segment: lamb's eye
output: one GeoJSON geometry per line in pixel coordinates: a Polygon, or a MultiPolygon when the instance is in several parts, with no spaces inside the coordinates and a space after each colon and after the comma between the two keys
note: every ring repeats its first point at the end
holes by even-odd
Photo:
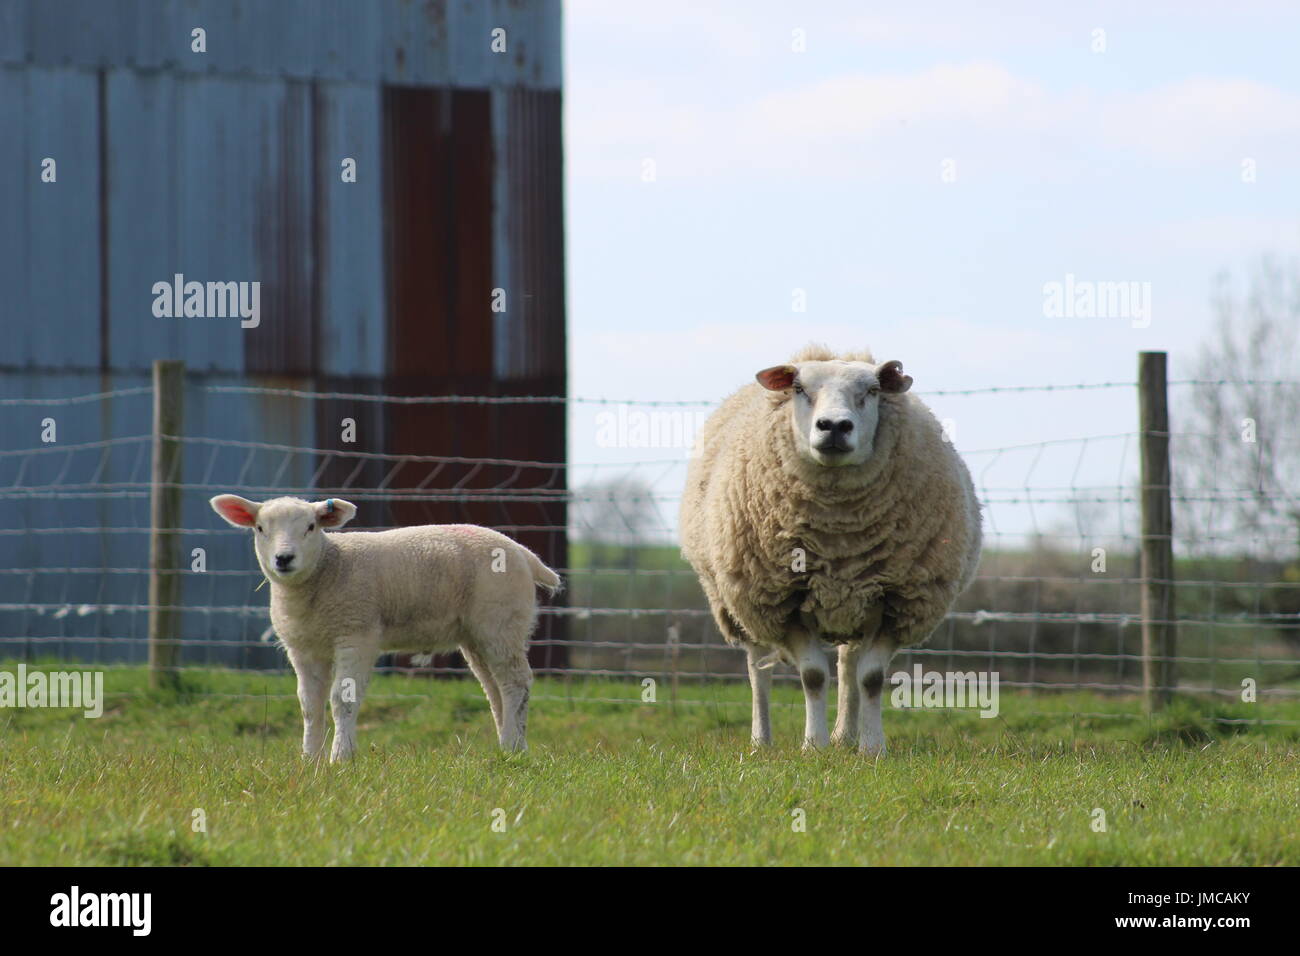
{"type": "Polygon", "coordinates": [[[261,524],[257,525],[256,529],[258,533],[263,533],[263,529],[261,525],[259,525],[261,524]]]}
{"type": "Polygon", "coordinates": [[[874,386],[868,389],[868,395],[873,396],[877,396],[881,391],[878,386],[874,386]]]}
{"type": "Polygon", "coordinates": [[[315,528],[315,526],[314,521],[313,523],[309,523],[307,530],[308,533],[312,532],[315,528]]]}
{"type": "Polygon", "coordinates": [[[800,384],[795,384],[793,387],[795,394],[801,395],[805,394],[804,388],[800,384]]]}

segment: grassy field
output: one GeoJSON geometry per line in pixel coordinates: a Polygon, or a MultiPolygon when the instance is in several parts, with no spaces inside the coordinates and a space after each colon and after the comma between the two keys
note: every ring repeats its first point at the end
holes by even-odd
{"type": "MultiPolygon", "coordinates": [[[[1296,727],[1221,724],[1208,719],[1204,701],[1152,720],[1075,715],[1133,712],[1134,701],[1081,696],[1002,697],[1002,716],[988,721],[964,712],[889,712],[890,756],[877,763],[843,751],[802,754],[797,746],[802,717],[796,688],[779,688],[774,713],[778,746],[754,753],[748,744],[747,688],[734,685],[682,688],[699,702],[643,704],[634,683],[538,681],[532,713],[529,754],[506,756],[495,751],[485,702],[475,684],[378,676],[362,712],[359,760],[339,768],[298,758],[299,721],[291,678],[230,672],[188,672],[182,695],[150,694],[141,670],[111,670],[105,680],[112,697],[101,719],[89,720],[65,710],[0,710],[0,864],[260,865],[437,864],[1130,864],[1300,864],[1300,732],[1296,727]],[[1105,814],[1105,833],[1094,830],[1097,810],[1105,814]],[[198,810],[207,832],[193,831],[198,810]]],[[[1214,711],[1221,717],[1255,716],[1242,706],[1214,711]]],[[[1300,707],[1286,713],[1271,703],[1268,716],[1300,719],[1300,707]]]]}

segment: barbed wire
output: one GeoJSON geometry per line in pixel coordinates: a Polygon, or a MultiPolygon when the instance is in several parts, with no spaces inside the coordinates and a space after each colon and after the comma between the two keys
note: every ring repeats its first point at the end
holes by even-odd
{"type": "MultiPolygon", "coordinates": [[[[667,400],[616,399],[575,396],[415,396],[314,390],[260,386],[204,384],[199,387],[214,394],[239,394],[290,397],[314,400],[336,400],[393,404],[422,405],[451,404],[577,404],[673,407],[716,405],[723,399],[667,400]]],[[[926,390],[923,394],[939,396],[964,396],[986,394],[1093,390],[1138,387],[1136,381],[1110,381],[1095,383],[1045,384],[926,390]]],[[[63,406],[127,397],[154,394],[151,384],[63,397],[30,397],[0,398],[0,407],[25,406],[63,406]]],[[[1239,379],[1235,380],[1173,379],[1167,382],[1168,386],[1237,387],[1300,387],[1300,380],[1277,380],[1239,379]]]]}

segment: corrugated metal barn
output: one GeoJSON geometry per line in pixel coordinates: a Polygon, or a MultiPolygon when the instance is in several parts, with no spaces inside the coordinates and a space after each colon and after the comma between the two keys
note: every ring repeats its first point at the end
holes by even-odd
{"type": "MultiPolygon", "coordinates": [[[[0,399],[48,399],[148,386],[153,359],[180,358],[187,366],[184,435],[316,449],[341,449],[340,421],[352,417],[363,452],[564,462],[564,404],[401,405],[213,391],[213,385],[259,385],[324,392],[406,395],[563,396],[566,391],[559,1],[323,0],[0,0],[0,283],[5,346],[0,351],[0,399]],[[260,322],[244,329],[238,317],[158,317],[153,287],[178,275],[197,282],[260,282],[260,322]]],[[[122,610],[144,604],[148,550],[149,500],[138,489],[149,462],[150,397],[144,390],[81,404],[12,403],[1,408],[0,507],[0,654],[144,660],[145,616],[122,610]],[[57,422],[57,441],[42,446],[42,421],[57,422]],[[82,486],[86,496],[42,494],[82,486]]],[[[184,616],[186,661],[265,665],[273,659],[258,640],[267,622],[217,611],[252,603],[247,540],[221,529],[202,487],[237,477],[244,487],[371,487],[417,481],[389,476],[390,464],[199,443],[185,445],[184,551],[204,546],[209,573],[185,575],[183,604],[208,611],[184,616]]],[[[360,499],[359,527],[465,520],[502,528],[558,567],[567,567],[564,500],[453,501],[360,499]]],[[[504,469],[466,463],[442,468],[430,488],[493,489],[512,480],[504,469]]],[[[545,618],[535,664],[558,666],[557,619],[545,618]]],[[[553,491],[564,491],[564,470],[545,476],[553,491]]]]}

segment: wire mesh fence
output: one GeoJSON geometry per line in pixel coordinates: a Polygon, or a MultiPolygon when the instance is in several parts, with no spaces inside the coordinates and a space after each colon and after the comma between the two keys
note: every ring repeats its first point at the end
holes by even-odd
{"type": "MultiPolygon", "coordinates": [[[[167,611],[178,667],[284,672],[289,668],[270,626],[267,593],[244,532],[226,527],[207,506],[212,495],[344,497],[358,504],[360,529],[431,521],[464,521],[488,525],[526,542],[564,576],[566,590],[544,606],[532,656],[536,673],[562,679],[542,695],[637,703],[643,680],[653,680],[678,703],[716,704],[712,685],[745,680],[744,654],[720,639],[695,578],[675,546],[676,511],[696,428],[714,402],[619,402],[544,396],[408,396],[222,384],[191,375],[186,385],[188,415],[180,435],[155,435],[148,423],[153,389],[145,386],[87,394],[0,400],[8,424],[0,468],[0,659],[138,666],[148,662],[150,612],[167,611]],[[378,439],[387,408],[410,405],[563,406],[574,424],[606,434],[594,444],[619,450],[601,460],[540,461],[509,457],[507,440],[489,456],[402,454],[378,439]],[[157,530],[172,536],[182,556],[177,568],[150,568],[150,541],[157,530]],[[150,504],[163,488],[177,493],[176,526],[154,529],[150,504]],[[158,439],[177,443],[177,475],[151,475],[158,439]],[[175,575],[174,604],[150,602],[150,576],[175,575]]],[[[986,546],[977,578],[927,645],[899,653],[894,671],[996,672],[1003,690],[1093,692],[1132,702],[1117,714],[1140,714],[1143,685],[1142,589],[1152,583],[1140,565],[1140,428],[1022,441],[1016,413],[1003,414],[1005,444],[961,449],[975,480],[984,511],[986,546]]],[[[1242,720],[1219,712],[1216,702],[1254,701],[1249,721],[1286,720],[1273,706],[1300,693],[1300,503],[1283,464],[1300,459],[1293,422],[1274,428],[1178,432],[1179,404],[1223,382],[1171,381],[1174,537],[1173,603],[1167,623],[1178,633],[1169,690],[1194,701],[1211,719],[1242,720]],[[1245,469],[1223,464],[1244,454],[1245,469]]],[[[1136,381],[1064,386],[1004,386],[923,394],[943,419],[945,399],[1019,403],[1038,392],[1084,401],[1098,389],[1134,393],[1136,381]]],[[[427,662],[389,655],[380,668],[418,677],[466,673],[455,655],[427,662]]],[[[1260,391],[1300,389],[1296,382],[1236,382],[1260,391]]]]}

